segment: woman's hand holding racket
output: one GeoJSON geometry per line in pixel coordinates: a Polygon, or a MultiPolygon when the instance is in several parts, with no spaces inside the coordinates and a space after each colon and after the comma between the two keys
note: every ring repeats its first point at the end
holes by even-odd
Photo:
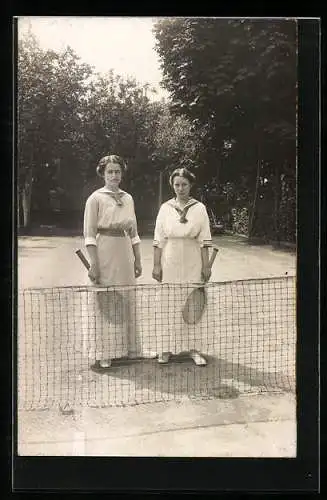
{"type": "Polygon", "coordinates": [[[88,275],[91,281],[97,284],[99,280],[100,275],[98,263],[96,261],[94,262],[91,261],[89,270],[88,271],[88,275]]]}
{"type": "Polygon", "coordinates": [[[137,278],[141,276],[142,272],[142,267],[140,262],[136,260],[134,262],[134,269],[135,277],[137,278]]]}
{"type": "Polygon", "coordinates": [[[202,279],[202,280],[204,283],[208,282],[211,276],[211,268],[208,264],[208,266],[207,266],[202,267],[201,275],[202,279]]]}
{"type": "Polygon", "coordinates": [[[217,248],[214,244],[211,256],[207,264],[207,265],[202,267],[201,276],[203,282],[206,283],[208,282],[211,276],[212,272],[211,272],[213,264],[215,260],[216,256],[218,252],[218,246],[217,248]]]}
{"type": "Polygon", "coordinates": [[[79,258],[85,267],[88,271],[88,276],[92,282],[96,283],[97,284],[99,283],[100,273],[99,267],[96,256],[95,252],[93,250],[93,257],[91,257],[91,262],[89,262],[81,250],[80,249],[76,251],[76,254],[79,258]]]}
{"type": "Polygon", "coordinates": [[[152,275],[153,279],[154,279],[159,282],[163,281],[162,280],[162,266],[160,265],[155,265],[153,268],[152,275]]]}
{"type": "Polygon", "coordinates": [[[75,252],[85,267],[88,271],[88,276],[92,282],[98,284],[100,275],[99,268],[97,261],[92,259],[90,264],[81,250],[78,250],[75,252]]]}

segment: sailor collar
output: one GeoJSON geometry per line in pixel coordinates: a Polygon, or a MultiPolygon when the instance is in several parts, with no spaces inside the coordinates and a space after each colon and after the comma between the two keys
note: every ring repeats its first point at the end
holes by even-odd
{"type": "Polygon", "coordinates": [[[117,190],[119,191],[115,191],[111,190],[105,186],[101,188],[97,191],[111,194],[125,194],[125,191],[124,191],[120,189],[117,190]]]}
{"type": "Polygon", "coordinates": [[[188,211],[190,207],[198,203],[198,201],[193,198],[190,199],[183,208],[182,210],[177,203],[176,199],[172,198],[174,199],[169,200],[167,203],[175,209],[180,216],[179,222],[183,223],[187,223],[188,221],[186,218],[187,211],[188,211]]]}
{"type": "Polygon", "coordinates": [[[104,186],[104,187],[99,189],[98,192],[105,193],[109,194],[116,202],[118,206],[122,206],[123,204],[121,200],[121,199],[126,193],[126,192],[120,189],[117,191],[113,191],[104,186]]]}

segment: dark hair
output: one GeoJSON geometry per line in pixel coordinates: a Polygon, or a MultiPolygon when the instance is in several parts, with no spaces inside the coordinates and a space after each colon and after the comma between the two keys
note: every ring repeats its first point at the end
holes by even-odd
{"type": "Polygon", "coordinates": [[[113,163],[119,165],[122,171],[122,172],[126,172],[127,168],[127,165],[123,158],[117,155],[112,154],[110,155],[104,156],[99,162],[96,168],[96,173],[97,171],[98,176],[103,178],[104,172],[105,169],[108,163],[113,163]]]}
{"type": "Polygon", "coordinates": [[[193,185],[196,179],[195,175],[185,168],[178,168],[174,170],[170,176],[169,181],[169,182],[172,188],[173,186],[173,181],[176,176],[184,177],[185,178],[193,185]]]}

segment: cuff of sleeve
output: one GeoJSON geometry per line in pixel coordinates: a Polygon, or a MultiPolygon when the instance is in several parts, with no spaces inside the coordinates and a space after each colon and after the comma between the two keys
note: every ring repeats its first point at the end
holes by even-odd
{"type": "Polygon", "coordinates": [[[96,239],[97,238],[91,237],[86,237],[85,240],[85,246],[90,245],[92,245],[97,246],[96,239]]]}
{"type": "Polygon", "coordinates": [[[212,240],[205,240],[200,243],[200,247],[211,247],[212,245],[212,240]]]}
{"type": "Polygon", "coordinates": [[[136,236],[132,238],[131,239],[132,246],[133,245],[140,243],[140,241],[141,241],[139,236],[138,235],[136,236]]]}
{"type": "Polygon", "coordinates": [[[154,240],[153,243],[153,247],[156,247],[162,249],[163,247],[163,243],[157,240],[154,240]]]}

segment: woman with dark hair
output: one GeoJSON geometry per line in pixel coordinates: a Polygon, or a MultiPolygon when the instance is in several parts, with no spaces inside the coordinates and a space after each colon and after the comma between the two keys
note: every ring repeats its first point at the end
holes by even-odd
{"type": "MultiPolygon", "coordinates": [[[[178,168],[171,174],[169,182],[176,196],[162,204],[159,211],[156,221],[154,237],[154,263],[152,276],[156,281],[168,283],[193,283],[206,282],[210,279],[211,273],[209,262],[209,248],[212,244],[209,220],[204,204],[193,198],[190,193],[192,187],[195,181],[195,175],[185,168],[178,168]]],[[[196,342],[195,338],[190,338],[195,335],[194,331],[190,334],[191,328],[177,319],[175,310],[175,321],[168,323],[165,334],[162,339],[158,359],[159,363],[167,363],[171,352],[178,353],[187,351],[197,366],[205,365],[206,361],[197,348],[201,346],[201,342],[196,342]]],[[[174,307],[181,308],[185,301],[185,291],[181,286],[181,296],[174,307]]],[[[171,311],[166,303],[168,317],[171,311]]],[[[165,304],[161,304],[161,310],[165,308],[165,304]]]]}
{"type": "MultiPolygon", "coordinates": [[[[140,250],[140,239],[138,233],[133,197],[119,187],[123,174],[126,170],[126,164],[120,156],[114,155],[108,155],[101,159],[96,169],[97,173],[104,181],[104,186],[91,194],[86,201],[84,215],[84,239],[90,261],[89,277],[94,285],[102,286],[125,285],[132,285],[136,283],[135,278],[139,277],[142,272],[140,250]]],[[[133,321],[127,321],[119,325],[121,331],[117,334],[117,323],[110,335],[110,328],[105,332],[104,337],[96,339],[95,352],[96,368],[102,370],[110,367],[112,358],[126,357],[129,350],[128,343],[133,345],[133,339],[127,337],[135,333],[126,331],[133,326],[133,321]]],[[[103,303],[104,292],[99,292],[97,296],[102,315],[105,320],[106,312],[103,303]]],[[[126,303],[131,301],[126,293],[126,303]]]]}

